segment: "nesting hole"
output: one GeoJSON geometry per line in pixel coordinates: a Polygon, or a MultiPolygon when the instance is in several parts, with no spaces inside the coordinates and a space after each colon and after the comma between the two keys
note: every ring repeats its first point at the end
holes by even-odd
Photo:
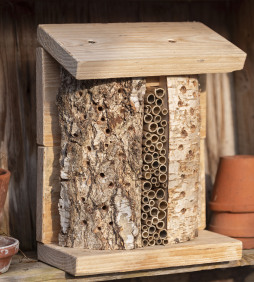
{"type": "Polygon", "coordinates": [[[104,173],[100,173],[100,175],[103,179],[105,176],[105,174],[104,173]]]}
{"type": "Polygon", "coordinates": [[[160,237],[162,238],[166,238],[167,236],[167,231],[166,230],[162,230],[161,232],[160,230],[160,237]]]}
{"type": "Polygon", "coordinates": [[[103,205],[102,208],[102,210],[105,210],[103,211],[107,210],[107,206],[105,205],[103,205]]]}
{"type": "Polygon", "coordinates": [[[112,220],[111,222],[110,220],[109,225],[111,225],[112,227],[113,223],[112,220]]]}
{"type": "Polygon", "coordinates": [[[111,132],[109,128],[106,129],[106,134],[110,134],[110,132],[111,132]]]}
{"type": "Polygon", "coordinates": [[[102,106],[98,106],[98,111],[103,111],[103,107],[102,106]]]}
{"type": "Polygon", "coordinates": [[[98,227],[98,230],[101,231],[101,227],[98,227]]]}
{"type": "Polygon", "coordinates": [[[109,184],[109,187],[113,187],[114,185],[111,181],[109,184]]]}
{"type": "Polygon", "coordinates": [[[89,146],[87,146],[87,150],[90,151],[91,151],[91,147],[89,146]]]}
{"type": "Polygon", "coordinates": [[[105,118],[103,117],[101,117],[101,121],[105,121],[105,118]]]}
{"type": "Polygon", "coordinates": [[[87,221],[85,220],[83,220],[83,224],[86,225],[87,225],[87,221]]]}

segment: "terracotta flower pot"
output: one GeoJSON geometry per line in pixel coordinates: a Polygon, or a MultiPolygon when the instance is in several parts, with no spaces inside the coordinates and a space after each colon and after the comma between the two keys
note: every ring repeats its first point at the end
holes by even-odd
{"type": "Polygon", "coordinates": [[[254,249],[254,237],[250,238],[238,237],[232,237],[238,240],[242,241],[243,245],[243,249],[254,249]]]}
{"type": "Polygon", "coordinates": [[[222,157],[220,161],[213,190],[212,199],[210,203],[210,209],[214,211],[242,212],[254,212],[254,156],[246,155],[236,155],[238,156],[226,157],[222,157]]]}
{"type": "Polygon", "coordinates": [[[9,171],[4,169],[1,169],[0,167],[0,215],[3,209],[6,198],[7,193],[8,189],[9,179],[10,181],[10,175],[11,175],[9,171]]]}
{"type": "Polygon", "coordinates": [[[0,274],[5,272],[8,271],[11,261],[13,255],[14,255],[18,252],[19,248],[19,241],[16,239],[10,237],[0,236],[0,274]]]}

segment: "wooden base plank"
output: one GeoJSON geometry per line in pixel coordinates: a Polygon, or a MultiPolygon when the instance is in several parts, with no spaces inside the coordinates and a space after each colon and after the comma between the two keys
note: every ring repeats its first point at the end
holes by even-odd
{"type": "Polygon", "coordinates": [[[109,273],[134,271],[172,267],[222,262],[242,259],[242,243],[237,240],[221,235],[209,231],[203,230],[197,239],[180,244],[165,246],[148,247],[127,251],[94,251],[76,248],[66,248],[51,244],[44,244],[38,243],[38,259],[44,262],[61,269],[75,276],[104,274],[109,273]]]}

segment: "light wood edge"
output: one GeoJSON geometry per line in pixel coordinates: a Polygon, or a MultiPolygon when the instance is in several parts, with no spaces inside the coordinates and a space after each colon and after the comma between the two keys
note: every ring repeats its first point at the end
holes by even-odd
{"type": "Polygon", "coordinates": [[[200,172],[199,170],[200,175],[199,176],[200,180],[200,184],[199,203],[199,212],[200,210],[199,219],[199,230],[202,230],[206,228],[206,191],[205,172],[205,139],[201,139],[200,142],[200,172]]]}
{"type": "Polygon", "coordinates": [[[61,247],[52,244],[50,245],[38,244],[38,259],[44,262],[66,271],[71,274],[77,276],[113,273],[118,272],[137,271],[162,268],[174,267],[227,261],[236,260],[240,260],[242,256],[242,244],[240,241],[204,230],[200,232],[200,237],[192,241],[180,244],[168,246],[160,246],[147,248],[143,248],[130,251],[109,251],[105,252],[101,251],[94,252],[81,249],[74,249],[61,247]]]}
{"type": "Polygon", "coordinates": [[[36,50],[36,104],[37,126],[37,144],[44,146],[52,146],[59,145],[61,137],[60,134],[60,128],[58,124],[58,120],[57,107],[55,102],[58,91],[60,84],[60,66],[43,48],[39,47],[36,50]]]}

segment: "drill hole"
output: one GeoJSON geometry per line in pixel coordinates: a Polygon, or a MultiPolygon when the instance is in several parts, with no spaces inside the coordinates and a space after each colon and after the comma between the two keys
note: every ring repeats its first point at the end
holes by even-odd
{"type": "Polygon", "coordinates": [[[105,177],[104,173],[100,173],[100,175],[103,179],[105,177]]]}
{"type": "Polygon", "coordinates": [[[106,134],[110,134],[110,129],[107,128],[106,130],[106,134]]]}

